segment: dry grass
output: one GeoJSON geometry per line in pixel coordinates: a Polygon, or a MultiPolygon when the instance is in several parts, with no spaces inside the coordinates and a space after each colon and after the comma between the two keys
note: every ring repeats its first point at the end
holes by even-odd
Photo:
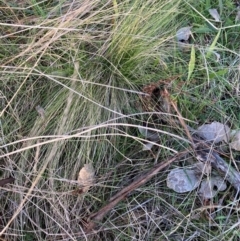
{"type": "Polygon", "coordinates": [[[127,185],[138,175],[150,169],[154,163],[163,161],[174,153],[187,147],[186,135],[182,127],[172,128],[166,125],[161,128],[161,142],[150,152],[142,150],[143,137],[138,134],[137,127],[144,120],[150,122],[154,113],[144,112],[140,107],[140,96],[144,85],[174,76],[180,76],[173,84],[171,90],[172,97],[178,104],[181,114],[192,122],[193,128],[197,124],[213,120],[231,122],[232,127],[239,128],[239,54],[233,47],[239,48],[235,39],[236,26],[229,28],[226,36],[236,42],[225,46],[224,33],[217,50],[223,56],[221,62],[217,63],[212,56],[206,59],[207,37],[211,43],[216,35],[214,31],[209,34],[197,35],[198,56],[194,73],[190,80],[186,81],[190,53],[179,50],[175,41],[176,29],[187,25],[186,18],[195,23],[198,28],[205,21],[194,9],[203,10],[204,6],[193,3],[192,8],[182,0],[168,1],[116,1],[88,0],[78,1],[12,1],[1,3],[1,43],[0,86],[1,174],[3,178],[11,175],[15,177],[14,185],[2,187],[0,202],[1,207],[0,232],[4,240],[174,240],[238,240],[238,200],[231,189],[218,198],[224,200],[215,220],[207,220],[209,207],[203,204],[197,193],[177,194],[166,187],[167,169],[144,186],[139,188],[123,202],[116,206],[101,223],[102,230],[92,237],[85,233],[84,226],[87,217],[106,203],[118,190],[127,185]],[[96,171],[97,183],[85,194],[76,194],[78,173],[85,163],[92,163],[96,171]]]}

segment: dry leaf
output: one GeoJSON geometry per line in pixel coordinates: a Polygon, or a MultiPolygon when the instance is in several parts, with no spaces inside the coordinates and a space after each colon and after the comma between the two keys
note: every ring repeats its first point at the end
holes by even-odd
{"type": "Polygon", "coordinates": [[[209,11],[210,15],[214,18],[216,22],[220,22],[221,20],[220,21],[220,16],[217,10],[215,9],[209,9],[209,11]]]}
{"type": "Polygon", "coordinates": [[[94,184],[95,180],[95,172],[93,167],[92,164],[85,164],[83,168],[80,171],[78,177],[78,181],[79,185],[83,186],[83,192],[87,192],[92,185],[94,184]]]}
{"type": "Polygon", "coordinates": [[[150,140],[151,141],[158,141],[160,140],[158,132],[155,132],[151,130],[150,129],[149,131],[147,127],[139,126],[138,127],[139,132],[145,137],[145,138],[150,140]]]}
{"type": "Polygon", "coordinates": [[[197,134],[201,137],[208,141],[213,141],[216,143],[218,143],[224,140],[226,143],[229,139],[230,132],[230,128],[228,126],[218,122],[212,122],[211,124],[207,124],[200,126],[197,130],[197,134]]]}
{"type": "Polygon", "coordinates": [[[195,170],[188,169],[184,169],[176,168],[177,169],[173,169],[168,175],[167,180],[167,186],[172,189],[176,192],[181,193],[188,192],[193,190],[199,186],[201,180],[201,176],[196,175],[196,174],[195,170]]]}
{"type": "Polygon", "coordinates": [[[193,170],[195,170],[195,173],[200,175],[204,174],[205,175],[209,175],[211,173],[212,167],[210,162],[202,163],[204,162],[197,162],[197,163],[193,165],[193,170]]]}
{"type": "Polygon", "coordinates": [[[226,183],[224,181],[221,177],[217,176],[219,177],[212,177],[208,179],[204,179],[201,184],[201,186],[199,190],[199,192],[203,198],[208,199],[212,198],[220,191],[224,191],[227,187],[226,183]]]}
{"type": "Polygon", "coordinates": [[[177,31],[176,36],[178,41],[187,41],[192,34],[191,29],[193,27],[182,27],[184,28],[181,28],[177,31]]]}
{"type": "Polygon", "coordinates": [[[231,142],[229,144],[230,147],[235,150],[240,151],[240,131],[232,130],[230,136],[231,134],[231,142]]]}

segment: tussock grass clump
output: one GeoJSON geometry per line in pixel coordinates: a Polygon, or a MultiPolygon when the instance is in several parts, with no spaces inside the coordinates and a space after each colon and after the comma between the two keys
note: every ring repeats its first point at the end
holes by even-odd
{"type": "MultiPolygon", "coordinates": [[[[142,151],[143,137],[138,134],[137,126],[143,122],[153,122],[154,113],[144,112],[139,98],[142,94],[142,87],[149,83],[161,80],[169,80],[174,76],[179,76],[171,85],[171,96],[178,105],[182,115],[194,123],[203,123],[213,120],[230,122],[235,128],[239,128],[237,110],[239,106],[239,56],[236,49],[232,49],[232,45],[238,49],[234,25],[221,34],[220,42],[228,35],[233,45],[218,44],[215,49],[223,56],[218,63],[213,55],[207,58],[205,50],[209,48],[205,40],[207,36],[211,43],[216,36],[216,32],[197,34],[203,27],[205,19],[197,13],[202,11],[202,3],[198,6],[180,0],[166,1],[141,0],[107,1],[97,0],[69,1],[18,1],[10,1],[1,4],[1,46],[0,84],[1,174],[2,178],[12,175],[16,178],[13,186],[3,186],[0,200],[1,210],[0,229],[5,240],[86,240],[93,238],[85,233],[86,218],[103,205],[119,190],[130,183],[135,177],[179,150],[186,148],[187,144],[182,140],[187,137],[181,127],[171,129],[168,123],[162,126],[163,130],[167,132],[172,131],[182,139],[175,139],[165,134],[152,151],[142,151]],[[193,23],[196,29],[197,55],[194,72],[187,82],[190,51],[182,51],[176,42],[175,35],[177,29],[193,23]],[[77,175],[85,163],[92,163],[96,171],[97,183],[86,193],[78,194],[77,175]]],[[[223,206],[214,226],[201,216],[201,202],[196,193],[184,194],[177,194],[167,188],[165,182],[168,170],[165,170],[146,185],[137,189],[126,201],[117,205],[101,223],[102,230],[92,239],[103,240],[171,240],[196,238],[196,240],[215,240],[235,238],[239,234],[230,226],[236,225],[238,213],[233,207],[223,206]],[[234,214],[230,222],[229,215],[230,211],[234,214]],[[190,217],[195,211],[198,218],[190,217]]],[[[231,199],[229,190],[226,195],[231,199]]]]}

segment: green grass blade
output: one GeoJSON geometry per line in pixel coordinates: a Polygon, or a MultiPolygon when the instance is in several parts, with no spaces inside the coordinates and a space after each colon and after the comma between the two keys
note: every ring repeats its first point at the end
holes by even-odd
{"type": "Polygon", "coordinates": [[[195,48],[193,44],[192,46],[191,51],[190,62],[189,60],[188,71],[188,76],[187,80],[189,80],[194,70],[195,66],[195,48]]]}
{"type": "Polygon", "coordinates": [[[209,58],[214,50],[217,42],[220,36],[221,30],[219,30],[218,33],[214,39],[212,43],[208,49],[207,52],[206,57],[209,58]]]}
{"type": "Polygon", "coordinates": [[[117,17],[119,13],[118,9],[118,5],[117,0],[113,0],[113,5],[114,11],[116,15],[117,17]]]}

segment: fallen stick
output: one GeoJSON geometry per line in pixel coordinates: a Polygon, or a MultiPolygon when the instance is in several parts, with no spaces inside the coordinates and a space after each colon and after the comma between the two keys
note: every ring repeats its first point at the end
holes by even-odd
{"type": "Polygon", "coordinates": [[[166,167],[175,161],[177,161],[188,153],[189,153],[189,150],[185,150],[187,151],[180,152],[173,157],[172,157],[165,161],[155,165],[151,170],[144,174],[140,176],[129,185],[118,192],[115,196],[111,197],[108,204],[103,207],[97,212],[90,215],[87,221],[86,229],[86,233],[88,233],[88,234],[93,231],[95,227],[97,222],[100,222],[107,213],[115,206],[121,201],[127,197],[132,191],[141,186],[147,182],[154,176],[157,174],[166,167]]]}
{"type": "Polygon", "coordinates": [[[13,183],[15,179],[12,177],[8,177],[10,178],[1,179],[0,182],[0,186],[4,186],[9,183],[13,183]]]}
{"type": "MultiPolygon", "coordinates": [[[[237,190],[239,193],[240,185],[240,173],[237,171],[221,158],[216,151],[212,150],[209,146],[205,144],[193,139],[184,120],[175,103],[170,99],[170,95],[165,87],[164,94],[172,106],[178,114],[178,118],[186,133],[191,143],[194,154],[199,161],[204,162],[210,162],[213,168],[215,168],[219,173],[222,176],[232,184],[237,190]]],[[[156,165],[149,171],[147,173],[140,176],[129,185],[120,191],[110,199],[108,204],[103,207],[97,212],[90,215],[87,221],[86,228],[86,233],[90,233],[95,229],[96,223],[101,221],[106,214],[121,201],[134,190],[147,182],[160,171],[172,163],[185,155],[191,151],[187,150],[183,152],[180,152],[173,157],[168,159],[164,163],[160,163],[156,165]]]]}
{"type": "MultiPolygon", "coordinates": [[[[162,163],[157,164],[149,171],[147,173],[140,176],[129,185],[121,190],[117,194],[110,198],[109,203],[103,207],[97,212],[90,215],[87,221],[86,230],[88,234],[93,231],[95,227],[97,222],[100,222],[107,213],[134,190],[147,182],[154,176],[166,167],[175,161],[186,155],[190,151],[186,149],[186,151],[178,153],[178,154],[162,163]]],[[[213,168],[217,170],[219,174],[227,180],[238,192],[240,189],[240,173],[237,171],[229,164],[218,155],[218,153],[210,148],[204,143],[195,142],[196,146],[195,152],[196,158],[200,161],[205,163],[210,162],[213,168]]]]}
{"type": "Polygon", "coordinates": [[[217,152],[207,146],[206,144],[201,143],[195,148],[196,157],[198,160],[204,163],[209,162],[214,169],[225,179],[237,190],[237,193],[240,189],[240,173],[232,167],[230,163],[228,163],[223,159],[219,156],[217,152]]]}

